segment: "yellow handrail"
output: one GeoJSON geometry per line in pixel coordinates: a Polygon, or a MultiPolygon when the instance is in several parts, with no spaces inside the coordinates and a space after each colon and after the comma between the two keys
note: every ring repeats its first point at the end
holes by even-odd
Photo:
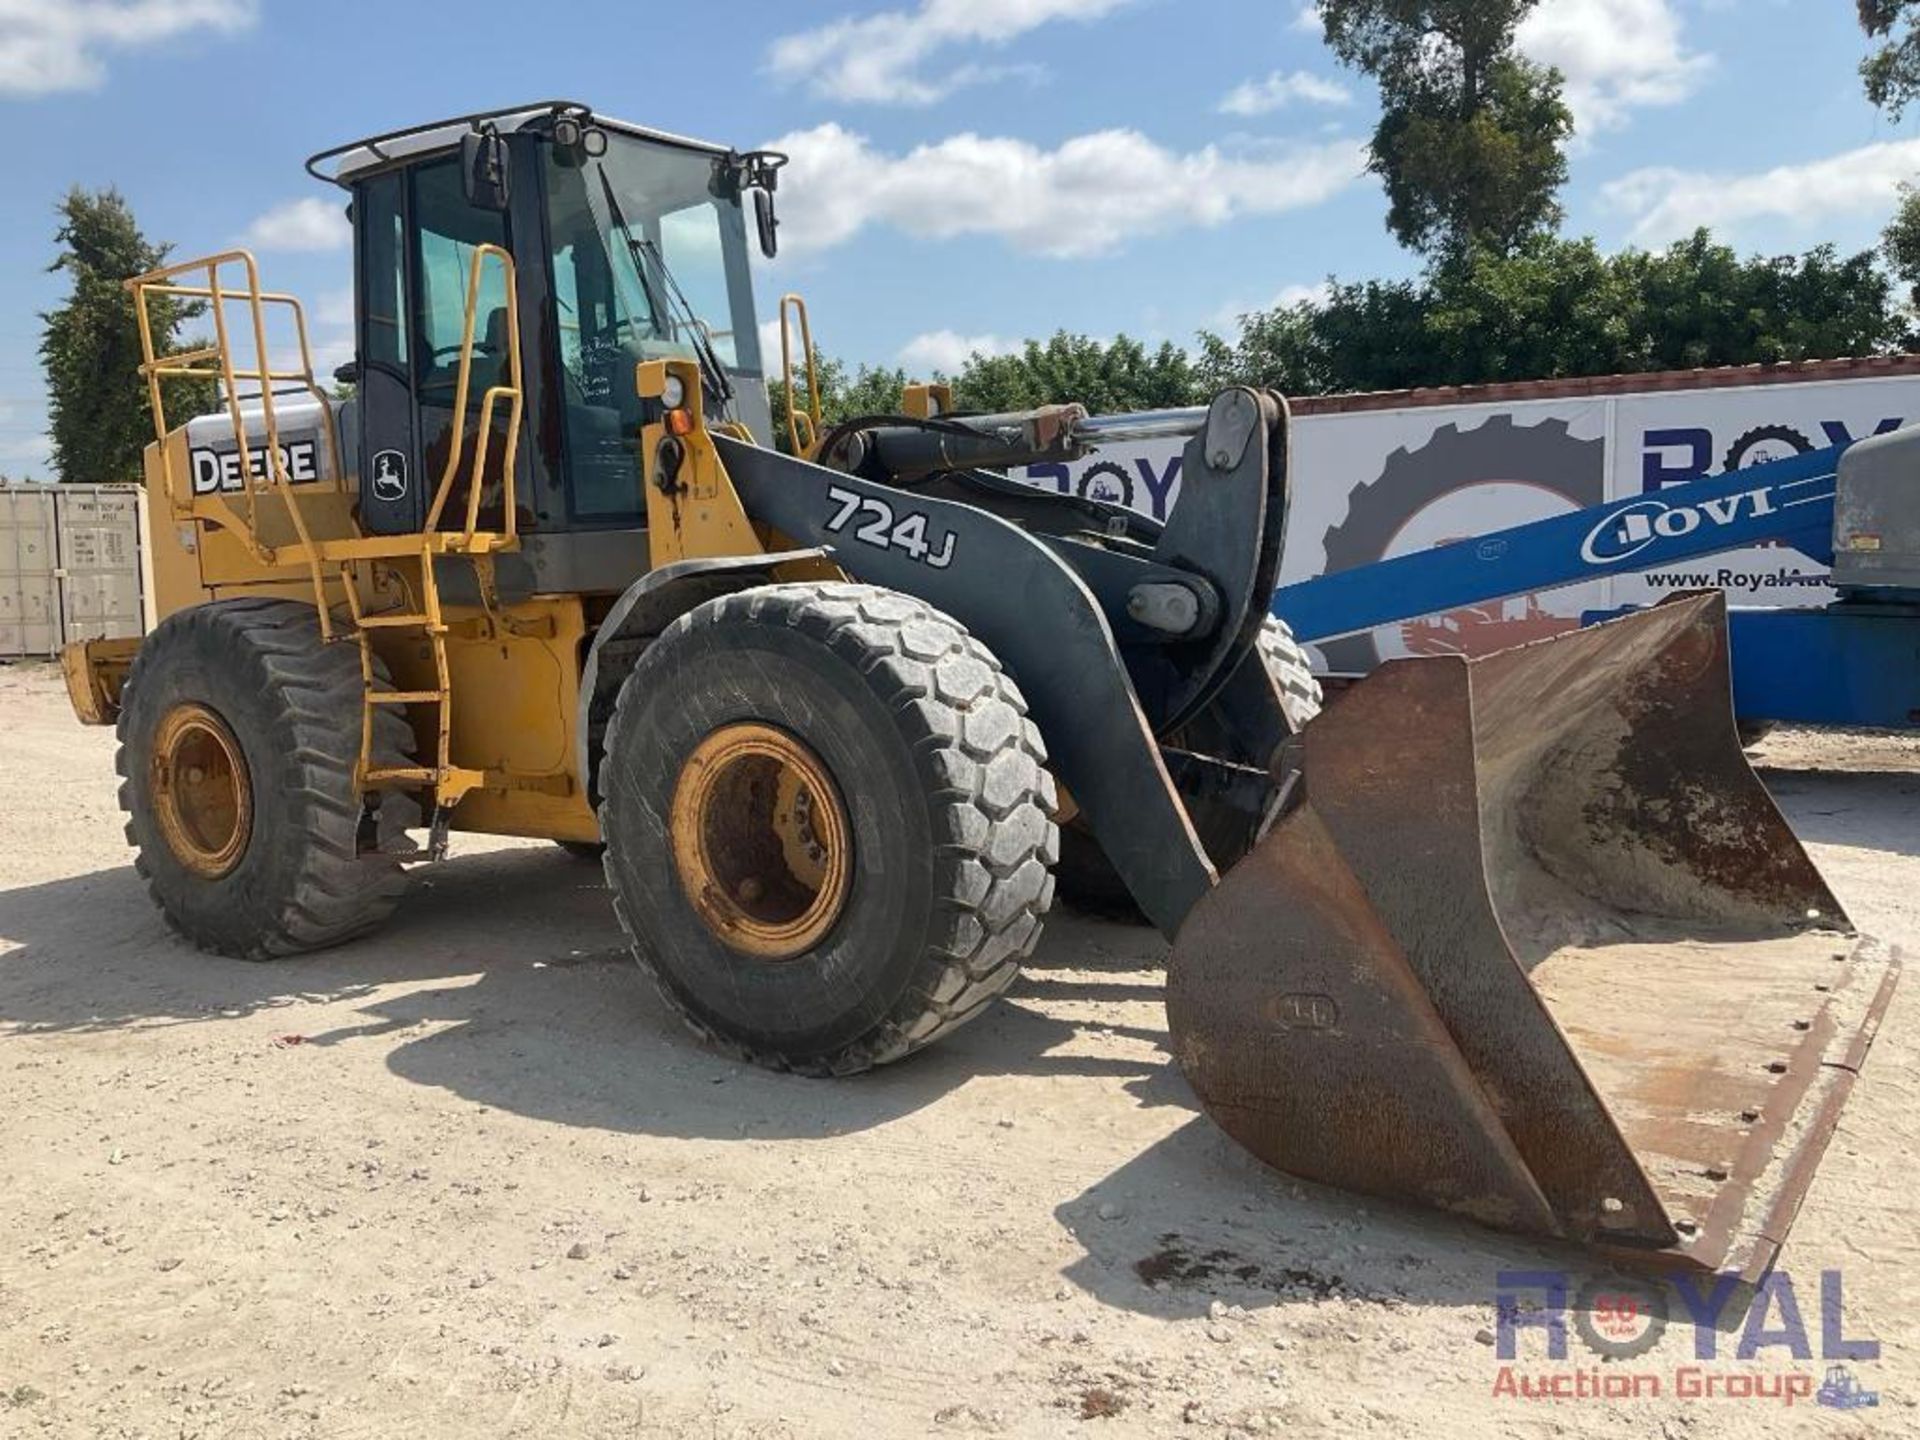
{"type": "Polygon", "coordinates": [[[781,297],[779,307],[782,371],[787,403],[787,422],[789,438],[795,455],[810,459],[819,438],[823,423],[819,378],[805,299],[796,293],[789,293],[781,297]],[[807,392],[804,412],[796,403],[793,363],[790,338],[790,311],[797,316],[806,366],[807,392]],[[807,435],[803,444],[799,423],[805,420],[807,435]]]}
{"type": "Polygon", "coordinates": [[[257,260],[246,250],[236,249],[155,269],[125,282],[132,295],[143,356],[140,372],[147,381],[167,498],[176,508],[189,508],[193,501],[181,499],[166,442],[169,433],[161,381],[182,378],[216,379],[223,391],[243,479],[246,513],[244,524],[220,493],[205,498],[205,508],[238,534],[261,564],[274,564],[274,550],[259,541],[256,474],[241,408],[240,381],[254,382],[265,433],[265,480],[280,494],[312,580],[323,633],[331,634],[319,557],[282,460],[274,391],[275,383],[299,384],[320,403],[330,479],[338,492],[344,493],[332,403],[314,377],[303,305],[293,295],[261,291],[257,260]],[[208,301],[216,338],[212,346],[175,354],[156,355],[149,304],[156,294],[175,299],[208,301]],[[269,306],[285,306],[293,315],[301,366],[291,371],[274,371],[269,358],[265,317],[269,306]],[[234,367],[225,306],[228,301],[244,301],[251,323],[255,365],[244,369],[234,367]],[[222,284],[222,269],[234,264],[243,268],[244,284],[238,287],[222,284]],[[194,272],[205,272],[205,284],[183,284],[176,278],[194,272]]]}
{"type": "Polygon", "coordinates": [[[497,402],[504,398],[510,409],[503,455],[503,534],[509,542],[517,535],[515,468],[522,413],[521,357],[516,274],[512,256],[500,246],[485,242],[475,247],[469,270],[459,368],[453,405],[452,440],[449,455],[423,528],[428,535],[436,530],[458,472],[465,447],[465,428],[479,296],[485,260],[496,257],[502,267],[507,325],[507,384],[495,383],[484,392],[470,482],[463,542],[470,544],[476,531],[486,459],[497,402]]]}

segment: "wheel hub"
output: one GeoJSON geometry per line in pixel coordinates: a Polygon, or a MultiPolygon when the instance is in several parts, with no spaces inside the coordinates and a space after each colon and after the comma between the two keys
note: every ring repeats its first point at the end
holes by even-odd
{"type": "Polygon", "coordinates": [[[683,765],[672,800],[670,825],[673,853],[683,890],[704,921],[724,943],[744,954],[767,961],[789,960],[815,947],[837,923],[852,886],[851,832],[839,789],[821,759],[804,743],[782,730],[755,722],[723,726],[703,739],[683,765]]]}
{"type": "Polygon", "coordinates": [[[160,722],[151,751],[150,786],[155,817],[169,850],[188,869],[204,879],[217,879],[232,871],[244,853],[250,838],[253,808],[250,775],[240,746],[231,729],[214,711],[197,703],[183,703],[169,710],[160,722]]]}

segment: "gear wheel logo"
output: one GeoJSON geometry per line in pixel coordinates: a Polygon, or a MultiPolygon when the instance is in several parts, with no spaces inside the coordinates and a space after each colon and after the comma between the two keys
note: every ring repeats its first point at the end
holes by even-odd
{"type": "Polygon", "coordinates": [[[1080,475],[1077,486],[1078,493],[1084,498],[1128,508],[1132,508],[1134,497],[1133,479],[1119,462],[1101,461],[1088,466],[1080,475]]]}
{"type": "Polygon", "coordinates": [[[1668,1325],[1669,1309],[1666,1295],[1660,1287],[1635,1280],[1612,1277],[1593,1280],[1581,1288],[1574,1303],[1574,1326],[1582,1341],[1596,1354],[1611,1360],[1631,1359],[1647,1353],[1658,1344],[1668,1325]]]}
{"type": "Polygon", "coordinates": [[[1811,441],[1799,431],[1788,426],[1775,424],[1757,427],[1746,432],[1731,445],[1724,458],[1723,473],[1731,473],[1743,468],[1809,452],[1814,448],[1811,441]]]}
{"type": "MultiPolygon", "coordinates": [[[[1520,484],[1558,496],[1573,510],[1604,504],[1606,497],[1605,440],[1573,438],[1566,419],[1549,418],[1529,426],[1517,425],[1513,414],[1496,414],[1469,431],[1451,423],[1439,427],[1417,448],[1401,447],[1388,456],[1377,478],[1352,490],[1347,516],[1325,533],[1325,570],[1330,573],[1371,564],[1385,557],[1401,532],[1415,516],[1451,494],[1485,484],[1520,484]]],[[[1365,674],[1377,666],[1382,657],[1371,633],[1325,641],[1318,646],[1333,672],[1365,674]]]]}

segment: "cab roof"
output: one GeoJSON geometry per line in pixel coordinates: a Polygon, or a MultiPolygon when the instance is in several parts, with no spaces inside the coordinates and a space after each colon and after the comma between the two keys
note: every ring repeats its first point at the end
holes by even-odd
{"type": "Polygon", "coordinates": [[[346,187],[366,171],[452,147],[479,125],[490,122],[503,135],[541,126],[562,114],[608,130],[720,157],[733,153],[730,147],[648,128],[602,115],[581,102],[555,98],[432,121],[344,143],[316,153],[304,162],[308,173],[321,180],[346,187]]]}

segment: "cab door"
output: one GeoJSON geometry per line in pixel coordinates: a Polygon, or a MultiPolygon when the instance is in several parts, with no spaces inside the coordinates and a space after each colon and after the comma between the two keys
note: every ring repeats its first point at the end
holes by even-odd
{"type": "Polygon", "coordinates": [[[425,513],[416,482],[419,471],[412,372],[409,266],[409,247],[406,243],[406,178],[404,172],[387,172],[358,185],[354,198],[358,292],[357,378],[361,523],[371,534],[409,533],[421,529],[425,513]]]}
{"type": "MultiPolygon", "coordinates": [[[[449,156],[376,178],[362,187],[366,213],[362,226],[361,505],[363,526],[372,533],[412,533],[423,528],[435,493],[453,458],[457,422],[466,432],[441,528],[459,524],[464,517],[482,398],[507,370],[509,335],[505,274],[496,260],[483,263],[474,312],[473,346],[464,416],[454,414],[474,254],[483,243],[509,248],[508,217],[467,202],[457,159],[449,156]]],[[[483,482],[482,527],[498,526],[505,416],[501,408],[483,482]]]]}

